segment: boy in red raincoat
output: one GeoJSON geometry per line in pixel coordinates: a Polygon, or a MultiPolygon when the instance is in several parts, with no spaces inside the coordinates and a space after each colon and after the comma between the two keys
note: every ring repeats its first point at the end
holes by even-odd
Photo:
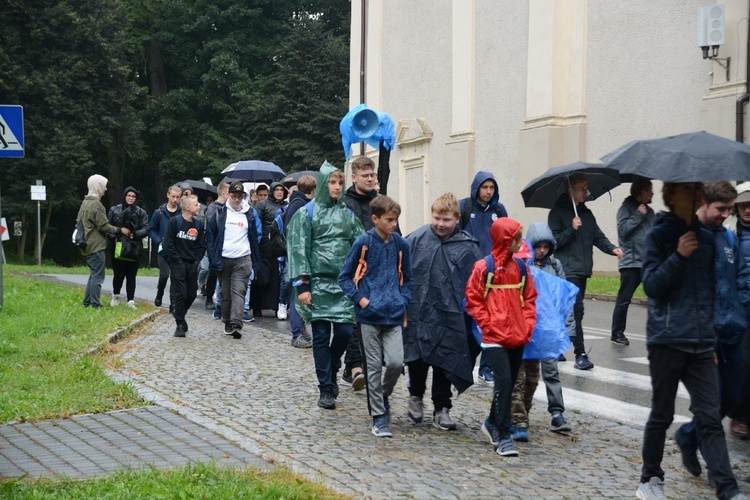
{"type": "Polygon", "coordinates": [[[514,259],[512,254],[519,250],[522,240],[522,226],[511,218],[502,218],[495,221],[490,230],[492,247],[490,256],[475,263],[466,291],[466,309],[482,331],[482,345],[490,362],[494,378],[493,400],[489,416],[484,423],[482,429],[489,437],[499,456],[519,456],[510,434],[511,418],[511,395],[518,370],[522,360],[523,348],[530,340],[536,321],[535,301],[538,294],[524,261],[514,259]],[[494,270],[488,270],[488,262],[494,262],[494,270]]]}

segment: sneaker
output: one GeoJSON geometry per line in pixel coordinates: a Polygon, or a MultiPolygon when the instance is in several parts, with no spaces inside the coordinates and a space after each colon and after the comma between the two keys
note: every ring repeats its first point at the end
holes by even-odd
{"type": "Polygon", "coordinates": [[[233,324],[232,327],[232,337],[235,339],[240,339],[242,336],[241,329],[242,331],[242,325],[243,324],[239,323],[237,324],[233,324]]]}
{"type": "Polygon", "coordinates": [[[180,324],[185,332],[188,332],[189,330],[188,323],[183,319],[180,324]]]}
{"type": "Polygon", "coordinates": [[[205,308],[208,310],[213,310],[217,307],[216,306],[213,301],[211,297],[207,298],[205,304],[205,308]]]}
{"type": "Polygon", "coordinates": [[[682,463],[685,469],[692,475],[696,477],[701,476],[702,469],[697,457],[697,451],[695,448],[688,446],[684,439],[682,438],[681,429],[678,429],[675,433],[673,437],[674,440],[680,450],[682,457],[682,463]]]}
{"type": "Polygon", "coordinates": [[[408,402],[408,416],[413,422],[417,423],[421,423],[423,419],[423,401],[421,397],[415,396],[410,396],[408,402]]]}
{"type": "Polygon", "coordinates": [[[520,426],[516,427],[512,438],[514,441],[523,442],[529,442],[529,435],[527,429],[527,427],[519,425],[520,426]]]}
{"type": "Polygon", "coordinates": [[[740,420],[733,418],[730,425],[730,434],[736,438],[742,439],[746,439],[750,438],[750,429],[746,423],[740,420]]]}
{"type": "Polygon", "coordinates": [[[277,317],[280,320],[286,320],[288,316],[286,304],[280,303],[278,304],[277,317]]]}
{"type": "Polygon", "coordinates": [[[232,335],[234,331],[231,324],[229,323],[225,323],[224,330],[225,335],[232,335]]]}
{"type": "Polygon", "coordinates": [[[174,337],[186,337],[186,335],[185,331],[182,326],[183,325],[178,325],[175,330],[174,333],[174,337]]]}
{"type": "Polygon", "coordinates": [[[330,389],[325,388],[320,390],[320,397],[318,403],[318,407],[326,409],[335,409],[336,404],[335,403],[335,399],[330,389]]]}
{"type": "Polygon", "coordinates": [[[311,348],[312,346],[312,341],[303,337],[304,336],[300,336],[293,339],[292,338],[291,344],[293,347],[300,348],[311,348]]]}
{"type": "Polygon", "coordinates": [[[242,334],[238,331],[233,331],[232,334],[231,333],[233,339],[240,339],[242,338],[242,334]]]}
{"type": "Polygon", "coordinates": [[[360,391],[364,389],[366,384],[366,379],[364,374],[361,370],[358,374],[353,377],[351,385],[354,391],[360,391]]]}
{"type": "Polygon", "coordinates": [[[242,318],[244,322],[254,322],[255,320],[256,319],[247,312],[249,311],[245,311],[244,313],[243,311],[243,316],[242,318]]]}
{"type": "Polygon", "coordinates": [[[501,456],[508,457],[517,457],[519,454],[518,450],[516,449],[512,439],[510,437],[506,437],[501,439],[495,448],[496,453],[501,456]]]}
{"type": "Polygon", "coordinates": [[[112,296],[111,301],[110,303],[111,307],[115,307],[119,306],[120,302],[120,295],[118,294],[114,294],[113,292],[112,296]]]}
{"type": "Polygon", "coordinates": [[[565,354],[560,354],[557,360],[559,362],[566,362],[567,360],[567,358],[563,355],[565,354]]]}
{"type": "Polygon", "coordinates": [[[572,430],[570,426],[566,421],[562,414],[557,414],[553,416],[549,428],[550,431],[557,433],[567,433],[572,430]]]}
{"type": "Polygon", "coordinates": [[[137,309],[136,305],[135,304],[134,300],[128,300],[126,306],[132,309],[137,309]]]}
{"type": "Polygon", "coordinates": [[[493,446],[497,446],[500,441],[500,437],[499,432],[496,426],[490,422],[488,417],[484,422],[481,429],[484,434],[489,438],[490,442],[493,446]]]}
{"type": "Polygon", "coordinates": [[[631,343],[629,341],[627,338],[624,334],[620,334],[611,336],[611,342],[616,345],[627,346],[631,343]]]}
{"type": "Polygon", "coordinates": [[[172,314],[174,313],[174,308],[176,307],[172,304],[170,304],[169,307],[169,313],[172,314]]]}
{"type": "Polygon", "coordinates": [[[389,427],[388,419],[386,415],[378,417],[374,417],[373,420],[374,424],[371,430],[372,434],[377,437],[392,437],[392,433],[389,427]]]}
{"type": "Polygon", "coordinates": [[[219,304],[220,305],[216,305],[213,313],[212,316],[214,320],[221,320],[222,318],[221,305],[219,304]]]}
{"type": "Polygon", "coordinates": [[[450,416],[448,408],[442,408],[441,410],[434,412],[433,417],[433,427],[443,430],[454,430],[457,428],[457,424],[454,422],[450,416]]]}
{"type": "Polygon", "coordinates": [[[348,384],[350,384],[353,382],[353,378],[351,374],[351,371],[347,372],[346,369],[342,374],[342,381],[348,384]]]}
{"type": "Polygon", "coordinates": [[[576,360],[574,364],[574,369],[585,370],[589,370],[593,368],[594,364],[588,359],[588,355],[584,353],[576,356],[576,360]]]}
{"type": "Polygon", "coordinates": [[[483,381],[487,383],[494,383],[494,377],[491,368],[487,367],[481,367],[478,376],[479,380],[483,381]]]}
{"type": "Polygon", "coordinates": [[[642,500],[661,499],[667,498],[663,491],[663,481],[657,477],[653,477],[646,483],[641,483],[636,492],[636,497],[642,500]]]}
{"type": "Polygon", "coordinates": [[[154,300],[154,306],[159,307],[162,305],[162,297],[161,295],[157,295],[157,296],[154,300]]]}

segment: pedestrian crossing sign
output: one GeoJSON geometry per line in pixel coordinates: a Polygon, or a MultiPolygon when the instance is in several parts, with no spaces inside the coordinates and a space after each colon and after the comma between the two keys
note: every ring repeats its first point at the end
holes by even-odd
{"type": "Polygon", "coordinates": [[[0,158],[5,157],[24,157],[24,139],[23,116],[23,107],[19,105],[0,105],[0,158]]]}

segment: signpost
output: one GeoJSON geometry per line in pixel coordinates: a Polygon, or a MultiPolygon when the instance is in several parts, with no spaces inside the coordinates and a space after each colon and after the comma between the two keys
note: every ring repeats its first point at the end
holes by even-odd
{"type": "MultiPolygon", "coordinates": [[[[23,158],[25,153],[25,143],[23,121],[23,107],[19,105],[0,105],[0,158],[6,157],[23,158]]],[[[0,242],[0,249],[3,253],[3,258],[0,262],[0,311],[2,311],[3,305],[3,271],[2,267],[4,259],[4,250],[0,242]]],[[[2,214],[2,208],[0,203],[0,218],[2,214]]]]}
{"type": "Polygon", "coordinates": [[[42,251],[41,244],[41,230],[40,209],[41,201],[46,201],[46,186],[42,185],[43,180],[37,180],[35,185],[31,185],[31,199],[37,201],[37,234],[38,264],[41,268],[41,255],[42,251]]]}

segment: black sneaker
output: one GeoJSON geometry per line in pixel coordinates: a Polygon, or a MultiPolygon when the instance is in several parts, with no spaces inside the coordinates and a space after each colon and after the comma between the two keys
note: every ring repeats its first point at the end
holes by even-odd
{"type": "Polygon", "coordinates": [[[156,307],[160,307],[162,304],[162,298],[161,296],[157,296],[154,300],[154,304],[156,307]]]}
{"type": "Polygon", "coordinates": [[[566,362],[567,360],[567,358],[563,355],[565,354],[560,354],[557,360],[559,362],[566,362]]]}
{"type": "Polygon", "coordinates": [[[186,333],[182,326],[183,325],[178,325],[175,330],[174,335],[174,337],[186,337],[186,333]]]}
{"type": "Polygon", "coordinates": [[[186,333],[189,331],[188,323],[184,319],[181,321],[181,325],[183,329],[186,333]]]}
{"type": "Polygon", "coordinates": [[[576,356],[576,359],[574,365],[574,369],[585,370],[589,370],[593,368],[594,364],[588,359],[588,355],[584,353],[576,356]]]}
{"type": "Polygon", "coordinates": [[[560,414],[555,414],[552,418],[549,428],[550,431],[557,433],[567,433],[571,431],[571,427],[566,421],[564,417],[560,414]]]}
{"type": "Polygon", "coordinates": [[[701,476],[702,469],[697,457],[696,449],[688,447],[684,441],[680,437],[680,428],[675,433],[673,438],[681,452],[683,465],[690,474],[696,477],[701,476]]]}
{"type": "Polygon", "coordinates": [[[627,346],[631,343],[629,341],[627,338],[624,334],[620,333],[621,334],[611,336],[611,342],[616,345],[627,346]]]}
{"type": "Polygon", "coordinates": [[[232,332],[231,334],[234,339],[240,339],[242,336],[241,329],[242,331],[242,324],[235,324],[231,326],[232,332]]]}
{"type": "Polygon", "coordinates": [[[172,304],[170,304],[169,307],[169,312],[170,314],[174,313],[174,307],[176,307],[172,304]]]}
{"type": "Polygon", "coordinates": [[[318,403],[318,407],[325,409],[335,409],[336,405],[335,400],[332,393],[329,388],[325,388],[320,390],[320,397],[318,403]]]}
{"type": "Polygon", "coordinates": [[[205,304],[205,308],[208,310],[214,310],[216,307],[212,299],[209,297],[208,299],[207,297],[205,304]]]}
{"type": "Polygon", "coordinates": [[[353,379],[351,372],[344,371],[342,375],[342,380],[347,383],[352,385],[353,379]]]}
{"type": "Polygon", "coordinates": [[[230,323],[225,323],[224,330],[225,335],[232,335],[234,331],[230,323]]]}

